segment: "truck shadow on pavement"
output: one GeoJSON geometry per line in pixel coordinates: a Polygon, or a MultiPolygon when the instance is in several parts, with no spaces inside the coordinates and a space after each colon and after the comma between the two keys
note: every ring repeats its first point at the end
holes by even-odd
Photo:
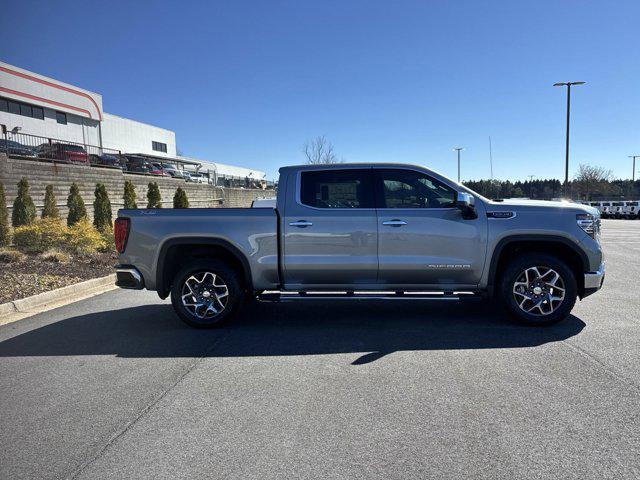
{"type": "Polygon", "coordinates": [[[236,322],[222,329],[202,330],[191,329],[179,321],[168,304],[156,304],[92,313],[64,319],[15,336],[0,343],[0,357],[106,355],[128,358],[269,356],[312,355],[347,353],[362,354],[352,365],[368,364],[395,351],[507,348],[527,348],[564,340],[578,334],[586,326],[578,317],[571,316],[559,324],[549,327],[523,327],[510,322],[505,313],[486,302],[401,302],[367,301],[329,303],[310,301],[284,304],[252,303],[246,306],[236,322]]]}

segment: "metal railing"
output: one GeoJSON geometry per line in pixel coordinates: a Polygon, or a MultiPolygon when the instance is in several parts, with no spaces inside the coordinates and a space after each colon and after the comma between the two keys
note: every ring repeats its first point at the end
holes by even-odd
{"type": "Polygon", "coordinates": [[[56,163],[63,163],[96,167],[118,169],[128,174],[132,174],[153,177],[161,176],[178,180],[197,182],[219,187],[271,190],[278,186],[274,182],[246,177],[223,175],[216,175],[215,171],[201,169],[189,170],[180,161],[169,158],[165,159],[138,154],[123,153],[119,150],[111,149],[99,146],[18,132],[8,131],[3,129],[0,133],[0,152],[12,157],[56,163]],[[163,164],[176,165],[176,168],[164,168],[163,164]],[[188,178],[188,174],[195,174],[193,178],[188,178]]]}
{"type": "Polygon", "coordinates": [[[246,177],[222,175],[218,174],[217,179],[216,186],[234,188],[256,189],[263,190],[273,190],[275,186],[274,182],[261,179],[246,177]]]}
{"type": "Polygon", "coordinates": [[[88,144],[69,141],[17,132],[5,131],[0,138],[0,152],[4,152],[9,156],[26,158],[52,162],[122,169],[124,165],[124,158],[120,151],[88,144]]]}

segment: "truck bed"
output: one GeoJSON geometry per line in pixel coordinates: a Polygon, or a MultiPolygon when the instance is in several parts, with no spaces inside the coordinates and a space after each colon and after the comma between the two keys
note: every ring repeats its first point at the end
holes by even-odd
{"type": "Polygon", "coordinates": [[[181,244],[196,240],[204,245],[218,245],[234,248],[249,265],[244,265],[250,274],[255,289],[272,289],[279,285],[278,270],[277,211],[270,208],[190,208],[188,209],[149,209],[119,210],[119,217],[130,218],[129,235],[125,252],[121,255],[120,262],[137,266],[144,279],[144,284],[147,289],[156,290],[159,274],[158,267],[169,252],[181,244]]]}

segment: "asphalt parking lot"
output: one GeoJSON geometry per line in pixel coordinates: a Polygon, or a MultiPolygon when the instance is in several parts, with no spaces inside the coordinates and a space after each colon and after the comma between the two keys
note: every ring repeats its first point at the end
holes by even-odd
{"type": "Polygon", "coordinates": [[[580,302],[567,322],[543,330],[512,325],[501,311],[485,303],[376,302],[327,304],[260,304],[247,307],[242,320],[223,331],[196,331],[182,325],[173,315],[170,305],[151,293],[118,290],[0,327],[0,479],[68,478],[97,479],[152,478],[509,478],[639,478],[640,466],[640,221],[611,220],[602,222],[607,274],[604,290],[580,302]]]}

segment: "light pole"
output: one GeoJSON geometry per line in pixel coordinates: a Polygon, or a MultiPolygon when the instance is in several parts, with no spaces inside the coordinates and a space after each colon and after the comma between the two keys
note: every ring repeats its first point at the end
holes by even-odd
{"type": "Polygon", "coordinates": [[[458,183],[460,183],[460,151],[464,150],[464,148],[462,147],[457,147],[452,150],[457,151],[457,165],[458,173],[457,175],[458,183]]]}
{"type": "Polygon", "coordinates": [[[571,86],[576,85],[582,85],[587,82],[560,82],[553,85],[554,86],[567,86],[567,102],[566,125],[566,142],[565,165],[565,180],[564,184],[565,192],[565,196],[568,196],[568,187],[569,165],[569,143],[570,121],[570,108],[571,90],[571,86]]]}
{"type": "Polygon", "coordinates": [[[490,169],[490,180],[493,181],[493,170],[492,151],[492,145],[491,136],[489,136],[489,149],[490,169]]]}
{"type": "Polygon", "coordinates": [[[640,158],[640,155],[633,155],[628,157],[633,159],[633,161],[632,180],[632,182],[635,182],[635,172],[636,158],[640,158]]]}

